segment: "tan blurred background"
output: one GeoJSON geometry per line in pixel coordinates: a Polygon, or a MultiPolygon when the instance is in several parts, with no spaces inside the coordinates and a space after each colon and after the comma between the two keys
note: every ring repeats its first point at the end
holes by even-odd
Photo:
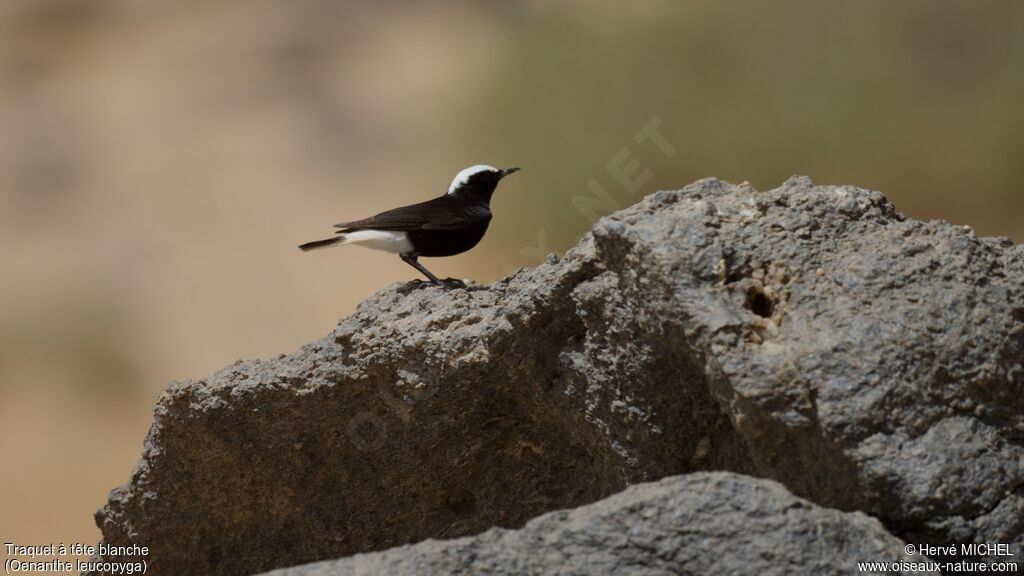
{"type": "Polygon", "coordinates": [[[711,176],[770,189],[794,173],[810,174],[818,183],[850,183],[884,191],[902,211],[918,219],[939,218],[973,226],[978,233],[1024,239],[1024,3],[939,1],[795,2],[562,1],[478,2],[333,1],[5,0],[0,5],[0,506],[0,540],[29,544],[98,540],[91,516],[111,488],[128,479],[149,423],[154,398],[168,380],[200,377],[239,358],[272,356],[324,335],[363,298],[382,286],[418,276],[397,258],[355,248],[300,255],[296,244],[331,234],[331,223],[441,194],[457,170],[479,162],[525,168],[501,186],[493,204],[496,217],[487,239],[469,255],[425,262],[435,273],[487,282],[573,244],[590,222],[572,203],[596,182],[622,207],[647,193],[711,176]],[[637,195],[626,192],[605,167],[623,147],[651,177],[637,195]],[[654,117],[677,153],[670,158],[632,136],[654,117]]]}

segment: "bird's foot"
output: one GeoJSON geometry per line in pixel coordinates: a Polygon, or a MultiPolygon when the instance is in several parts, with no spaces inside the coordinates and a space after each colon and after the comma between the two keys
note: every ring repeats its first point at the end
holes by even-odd
{"type": "Polygon", "coordinates": [[[414,279],[399,288],[398,291],[403,294],[429,287],[438,287],[446,290],[453,289],[466,289],[467,285],[464,281],[453,278],[446,278],[435,282],[431,280],[414,279]]]}
{"type": "Polygon", "coordinates": [[[414,279],[397,288],[397,292],[401,294],[406,295],[413,291],[422,289],[426,287],[435,285],[431,282],[418,279],[414,279]]]}

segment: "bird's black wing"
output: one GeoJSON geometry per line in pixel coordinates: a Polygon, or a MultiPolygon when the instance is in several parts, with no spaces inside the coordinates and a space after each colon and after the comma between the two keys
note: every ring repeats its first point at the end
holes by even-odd
{"type": "Polygon", "coordinates": [[[339,232],[357,229],[402,231],[425,230],[458,230],[478,227],[490,221],[490,211],[483,207],[469,208],[455,201],[450,196],[446,195],[431,200],[389,210],[365,219],[335,224],[336,228],[343,228],[339,232]]]}

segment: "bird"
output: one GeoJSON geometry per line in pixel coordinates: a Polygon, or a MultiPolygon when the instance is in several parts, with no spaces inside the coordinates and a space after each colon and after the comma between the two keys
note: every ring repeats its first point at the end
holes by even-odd
{"type": "Polygon", "coordinates": [[[492,218],[490,200],[499,182],[507,176],[519,171],[518,167],[500,169],[489,165],[479,164],[458,171],[444,195],[426,201],[385,211],[367,218],[335,224],[337,236],[302,244],[298,247],[303,252],[353,244],[376,250],[398,254],[402,260],[423,274],[434,285],[443,285],[441,281],[418,261],[418,257],[443,257],[461,254],[476,246],[483,237],[492,218]]]}

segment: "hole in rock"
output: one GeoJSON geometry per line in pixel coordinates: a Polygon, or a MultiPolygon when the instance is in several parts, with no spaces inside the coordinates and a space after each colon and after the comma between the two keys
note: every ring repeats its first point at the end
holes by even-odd
{"type": "Polygon", "coordinates": [[[771,317],[774,311],[774,302],[764,293],[762,289],[753,288],[748,292],[746,305],[748,309],[755,314],[761,317],[767,318],[771,317]]]}

